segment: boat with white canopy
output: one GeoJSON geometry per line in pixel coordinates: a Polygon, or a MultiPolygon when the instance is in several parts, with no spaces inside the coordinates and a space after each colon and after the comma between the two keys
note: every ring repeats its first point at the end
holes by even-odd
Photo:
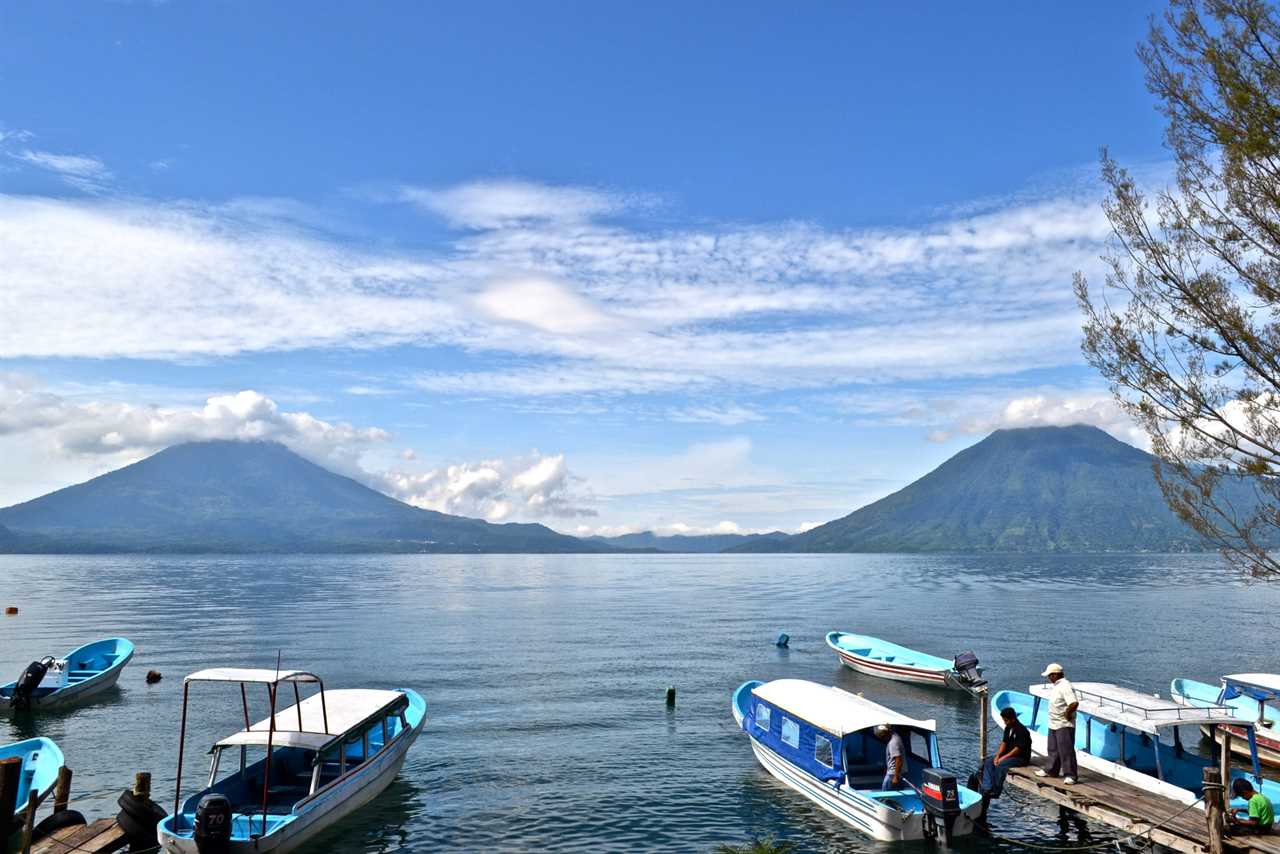
{"type": "Polygon", "coordinates": [[[158,826],[160,845],[168,852],[282,852],[298,850],[319,833],[379,795],[398,774],[408,750],[425,725],[426,702],[415,690],[325,689],[322,680],[311,672],[292,670],[217,668],[193,673],[185,679],[174,810],[158,826]],[[239,684],[244,727],[213,744],[206,786],[182,802],[182,776],[191,685],[204,682],[239,684]],[[248,685],[265,685],[270,714],[256,723],[250,722],[248,685]],[[281,691],[291,692],[294,703],[281,709],[281,691]],[[227,753],[232,756],[228,773],[219,777],[227,753]],[[300,695],[303,684],[318,689],[307,698],[300,695]]]}
{"type": "Polygon", "coordinates": [[[736,690],[731,701],[735,720],[748,736],[758,761],[775,778],[847,824],[880,841],[894,841],[957,836],[971,833],[982,808],[981,795],[956,783],[955,777],[942,770],[934,720],[915,720],[861,697],[836,688],[796,679],[783,679],[770,682],[746,681],[736,690]],[[907,750],[902,787],[890,790],[881,788],[885,777],[885,744],[874,736],[878,726],[889,726],[900,734],[907,750]]]}
{"type": "MultiPolygon", "coordinates": [[[[1107,683],[1085,682],[1073,684],[1078,700],[1076,734],[1077,763],[1083,768],[1189,805],[1197,802],[1203,796],[1203,769],[1216,763],[1181,743],[1180,726],[1217,728],[1225,724],[1241,727],[1252,758],[1252,774],[1240,769],[1230,769],[1230,779],[1247,778],[1255,788],[1280,807],[1280,783],[1263,779],[1258,762],[1252,722],[1239,720],[1229,706],[1190,707],[1166,698],[1107,683]]],[[[991,714],[998,722],[1001,710],[1012,707],[1031,732],[1033,753],[1047,756],[1047,743],[1050,685],[1032,685],[1028,692],[999,691],[991,699],[991,714]]],[[[1243,810],[1245,801],[1235,799],[1232,806],[1243,810]]]]}
{"type": "MultiPolygon", "coordinates": [[[[1224,705],[1233,709],[1236,716],[1254,721],[1254,730],[1259,761],[1265,765],[1280,767],[1280,714],[1267,704],[1280,701],[1280,675],[1267,673],[1245,673],[1223,676],[1218,686],[1185,678],[1173,679],[1171,685],[1171,697],[1181,704],[1198,707],[1224,705]]],[[[1203,728],[1204,734],[1221,742],[1225,733],[1231,733],[1230,747],[1238,754],[1248,756],[1248,744],[1243,730],[1231,724],[1222,724],[1215,735],[1203,728]]]]}

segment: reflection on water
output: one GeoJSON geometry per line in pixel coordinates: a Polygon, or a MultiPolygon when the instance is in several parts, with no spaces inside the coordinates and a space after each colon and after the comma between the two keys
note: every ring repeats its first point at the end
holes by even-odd
{"type": "MultiPolygon", "coordinates": [[[[1070,556],[631,555],[613,556],[0,557],[0,605],[20,605],[20,616],[0,618],[0,682],[14,678],[29,661],[97,637],[124,634],[139,646],[116,691],[81,709],[29,719],[0,717],[0,742],[42,734],[58,740],[74,770],[77,805],[89,815],[114,814],[116,797],[137,770],[151,770],[159,799],[171,799],[183,674],[211,665],[275,666],[315,668],[330,686],[412,686],[428,697],[428,724],[397,782],[376,802],[326,835],[316,849],[376,853],[402,850],[707,851],[716,843],[770,835],[794,840],[810,853],[883,850],[772,780],[756,763],[729,710],[730,693],[745,678],[803,677],[865,694],[908,715],[937,719],[944,760],[964,777],[976,764],[977,706],[962,694],[871,679],[841,668],[822,640],[832,628],[864,632],[944,655],[974,648],[996,687],[1026,687],[1050,659],[1062,661],[1072,676],[1164,691],[1176,675],[1211,681],[1225,671],[1275,670],[1266,644],[1229,641],[1274,636],[1277,593],[1271,586],[1236,584],[1213,556],[1070,556]],[[779,630],[793,636],[790,650],[773,646],[779,630]],[[668,685],[678,688],[676,709],[664,705],[668,685]],[[158,686],[144,683],[149,668],[165,674],[158,686]]],[[[993,824],[1001,835],[1051,842],[1058,836],[1057,810],[1011,791],[993,810],[993,824]]],[[[239,724],[239,695],[200,685],[189,729],[191,756],[239,724]]],[[[983,841],[975,847],[1014,850],[1006,843],[983,841]]],[[[1065,838],[1076,845],[1080,830],[1068,827],[1065,838]]]]}

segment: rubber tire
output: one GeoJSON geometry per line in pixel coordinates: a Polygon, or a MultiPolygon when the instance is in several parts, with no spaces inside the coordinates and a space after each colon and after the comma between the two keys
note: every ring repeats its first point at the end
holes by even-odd
{"type": "Polygon", "coordinates": [[[125,790],[117,801],[121,809],[117,817],[117,822],[124,831],[132,843],[151,845],[157,844],[156,825],[168,815],[163,808],[147,799],[139,797],[129,790],[125,790]]]}
{"type": "Polygon", "coordinates": [[[59,830],[69,827],[87,825],[87,819],[77,810],[65,809],[48,816],[36,824],[33,830],[33,840],[40,840],[59,830]]]}

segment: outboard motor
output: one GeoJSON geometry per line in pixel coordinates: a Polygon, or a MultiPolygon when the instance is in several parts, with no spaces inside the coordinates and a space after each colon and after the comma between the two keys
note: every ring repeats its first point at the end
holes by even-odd
{"type": "Polygon", "coordinates": [[[54,660],[50,655],[38,661],[32,662],[24,671],[16,682],[10,702],[11,707],[17,709],[29,709],[35,691],[47,673],[54,660]]]}
{"type": "Polygon", "coordinates": [[[960,812],[960,806],[958,788],[956,777],[943,769],[937,768],[925,768],[923,772],[923,784],[919,791],[925,813],[926,833],[936,839],[940,838],[944,845],[950,846],[955,821],[960,812]]]}
{"type": "Polygon", "coordinates": [[[956,655],[953,663],[956,679],[962,688],[974,691],[987,686],[987,680],[982,678],[978,659],[972,651],[965,651],[956,655]]]}
{"type": "Polygon", "coordinates": [[[221,794],[212,793],[202,797],[196,808],[193,835],[197,850],[202,854],[225,854],[229,851],[232,832],[232,806],[229,799],[221,794]]]}

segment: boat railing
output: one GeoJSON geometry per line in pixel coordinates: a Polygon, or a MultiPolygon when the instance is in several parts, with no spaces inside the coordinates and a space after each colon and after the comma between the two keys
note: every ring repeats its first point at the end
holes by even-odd
{"type": "MultiPolygon", "coordinates": [[[[1167,705],[1154,705],[1149,702],[1140,704],[1123,700],[1119,698],[1078,688],[1073,689],[1079,698],[1088,700],[1102,709],[1132,716],[1156,723],[1190,719],[1201,720],[1205,718],[1236,718],[1235,710],[1226,705],[1188,706],[1177,704],[1170,701],[1167,705]]],[[[1156,696],[1152,696],[1153,701],[1163,699],[1156,696]]]]}

